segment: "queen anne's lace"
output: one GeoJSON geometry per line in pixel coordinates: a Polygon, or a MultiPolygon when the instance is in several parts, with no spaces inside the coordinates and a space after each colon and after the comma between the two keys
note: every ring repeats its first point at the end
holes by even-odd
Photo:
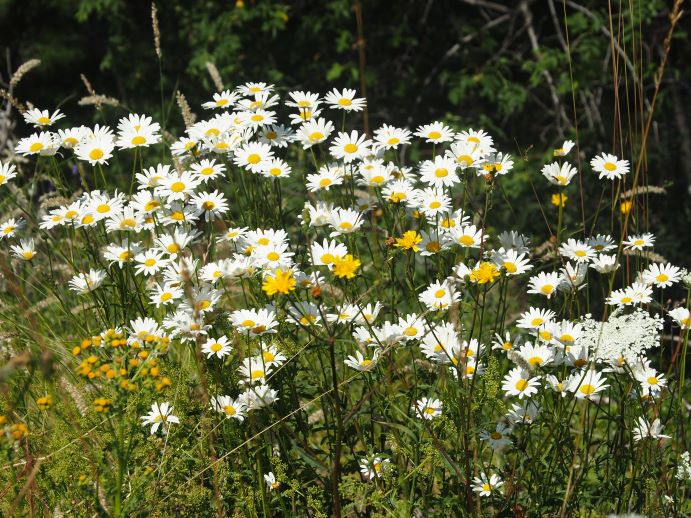
{"type": "Polygon", "coordinates": [[[613,313],[605,323],[595,320],[588,315],[582,320],[583,333],[576,341],[576,346],[586,346],[595,360],[608,363],[623,360],[631,364],[640,359],[646,351],[659,345],[659,333],[663,325],[663,319],[657,316],[652,316],[639,308],[631,313],[623,314],[613,313]]]}

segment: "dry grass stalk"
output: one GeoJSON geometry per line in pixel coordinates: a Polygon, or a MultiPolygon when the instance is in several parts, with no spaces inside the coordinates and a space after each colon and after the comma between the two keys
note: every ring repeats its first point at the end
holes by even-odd
{"type": "Polygon", "coordinates": [[[95,105],[99,110],[104,104],[109,105],[115,107],[119,106],[119,101],[116,99],[108,96],[100,95],[91,95],[81,98],[77,103],[82,106],[91,105],[95,105]]]}
{"type": "Polygon", "coordinates": [[[152,28],[153,30],[155,51],[158,58],[161,59],[162,55],[160,37],[160,32],[158,19],[157,14],[157,8],[155,2],[152,2],[151,7],[152,28]]]}
{"type": "Polygon", "coordinates": [[[666,194],[666,189],[662,187],[648,185],[646,186],[642,186],[635,189],[630,189],[620,195],[620,199],[625,199],[633,197],[635,195],[639,195],[648,193],[651,194],[666,194]]]}
{"type": "Polygon", "coordinates": [[[23,113],[26,111],[26,107],[15,97],[11,93],[4,89],[0,88],[0,98],[4,99],[11,105],[21,113],[23,113]]]}
{"type": "Polygon", "coordinates": [[[21,65],[15,72],[11,78],[9,84],[10,90],[13,90],[19,83],[24,75],[34,68],[40,65],[41,61],[38,59],[30,59],[21,65]]]}
{"type": "Polygon", "coordinates": [[[195,123],[196,119],[196,115],[192,111],[183,93],[178,90],[176,93],[176,97],[177,103],[179,107],[184,121],[187,128],[191,127],[195,123]]]}
{"type": "Polygon", "coordinates": [[[207,62],[206,65],[207,70],[217,90],[220,92],[224,90],[224,85],[219,72],[215,64],[211,62],[207,62]]]}

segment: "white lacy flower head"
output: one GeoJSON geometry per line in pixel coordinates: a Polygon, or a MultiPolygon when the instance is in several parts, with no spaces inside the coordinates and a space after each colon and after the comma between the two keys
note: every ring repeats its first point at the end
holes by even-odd
{"type": "Polygon", "coordinates": [[[588,316],[582,320],[583,333],[575,342],[576,346],[588,347],[595,361],[610,363],[619,362],[633,363],[644,355],[646,351],[659,345],[659,333],[663,325],[663,320],[658,316],[652,316],[640,309],[636,309],[630,314],[620,314],[620,310],[614,311],[606,322],[597,321],[588,316]]]}

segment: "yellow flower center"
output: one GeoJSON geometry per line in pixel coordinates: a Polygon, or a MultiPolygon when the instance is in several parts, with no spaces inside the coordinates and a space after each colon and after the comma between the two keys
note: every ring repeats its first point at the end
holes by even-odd
{"type": "Polygon", "coordinates": [[[441,138],[442,134],[438,131],[432,131],[428,133],[427,137],[430,139],[437,139],[441,138]]]}
{"type": "Polygon", "coordinates": [[[233,406],[227,405],[225,406],[223,406],[223,410],[227,415],[232,416],[236,414],[237,413],[235,408],[233,406]]]}
{"type": "Polygon", "coordinates": [[[473,158],[469,155],[461,155],[457,157],[457,161],[464,164],[467,167],[473,164],[473,158]]]}
{"type": "Polygon", "coordinates": [[[101,159],[104,155],[104,151],[98,148],[97,148],[90,150],[89,157],[90,159],[96,161],[101,159]]]}
{"type": "Polygon", "coordinates": [[[546,330],[543,330],[539,332],[540,339],[541,338],[546,341],[551,340],[553,336],[551,332],[546,330]]]}
{"type": "Polygon", "coordinates": [[[267,255],[267,259],[270,261],[276,261],[280,258],[280,254],[274,251],[272,251],[268,254],[267,255]]]}
{"type": "Polygon", "coordinates": [[[586,394],[584,395],[589,395],[595,392],[595,388],[596,387],[591,384],[583,384],[579,389],[581,393],[586,394]]]}
{"type": "Polygon", "coordinates": [[[432,201],[429,205],[429,208],[434,209],[436,209],[440,207],[441,206],[441,202],[434,200],[436,201],[432,201]]]}
{"type": "Polygon", "coordinates": [[[605,169],[608,171],[613,171],[617,168],[615,163],[611,162],[605,162],[603,165],[604,169],[605,169]]]}
{"type": "Polygon", "coordinates": [[[655,277],[656,281],[660,282],[661,283],[668,281],[669,277],[665,274],[664,273],[660,273],[655,277]]]}
{"type": "Polygon", "coordinates": [[[392,145],[390,146],[396,145],[400,142],[400,141],[401,140],[396,137],[392,137],[387,140],[387,145],[392,145]]]}
{"type": "Polygon", "coordinates": [[[311,142],[316,142],[322,140],[324,137],[323,133],[316,131],[312,133],[308,136],[308,137],[311,142]]]}
{"type": "Polygon", "coordinates": [[[502,434],[496,431],[490,434],[491,439],[496,440],[498,440],[502,438],[503,436],[502,434]]]}
{"type": "Polygon", "coordinates": [[[138,135],[131,139],[131,144],[135,146],[138,146],[146,143],[146,138],[140,135],[138,135]]]}
{"type": "Polygon", "coordinates": [[[29,149],[30,152],[35,153],[40,151],[44,147],[42,143],[40,142],[34,142],[36,143],[32,143],[29,149]]]}
{"type": "Polygon", "coordinates": [[[473,237],[468,235],[462,235],[458,240],[461,245],[466,246],[471,246],[475,244],[475,241],[473,237]]]}
{"type": "Polygon", "coordinates": [[[651,376],[652,377],[648,377],[647,380],[648,384],[653,385],[658,385],[658,381],[657,377],[651,376]]]}
{"type": "Polygon", "coordinates": [[[328,186],[332,183],[331,179],[327,178],[324,178],[320,180],[319,185],[320,187],[324,187],[328,186]]]}
{"type": "Polygon", "coordinates": [[[177,181],[179,182],[174,182],[170,187],[170,191],[177,193],[182,192],[185,188],[186,187],[184,183],[177,181]]]}
{"type": "Polygon", "coordinates": [[[534,357],[529,358],[528,363],[532,366],[538,366],[543,363],[543,359],[541,357],[537,356],[532,356],[534,357]]]}
{"type": "Polygon", "coordinates": [[[172,295],[170,292],[166,292],[161,294],[160,299],[162,302],[166,302],[172,299],[172,295]]]}
{"type": "Polygon", "coordinates": [[[426,251],[433,253],[436,253],[440,251],[441,247],[440,243],[437,241],[430,241],[425,247],[426,251]]]}
{"type": "Polygon", "coordinates": [[[132,218],[126,218],[121,221],[120,226],[121,229],[128,228],[132,228],[136,226],[136,220],[132,218]]]}
{"type": "Polygon", "coordinates": [[[217,352],[221,350],[223,347],[221,343],[215,342],[217,343],[212,344],[210,348],[213,352],[217,352]]]}
{"type": "Polygon", "coordinates": [[[50,118],[45,116],[42,116],[37,119],[37,123],[38,123],[41,125],[45,125],[51,123],[51,119],[50,118]]]}
{"type": "Polygon", "coordinates": [[[408,336],[409,337],[415,336],[419,333],[418,332],[417,328],[411,326],[409,327],[408,327],[403,331],[404,335],[408,336]]]}
{"type": "Polygon", "coordinates": [[[531,321],[531,325],[534,327],[536,327],[542,324],[544,321],[543,319],[538,317],[539,318],[535,318],[531,321]]]}
{"type": "Polygon", "coordinates": [[[253,164],[258,164],[261,160],[261,158],[259,154],[253,153],[254,154],[250,154],[247,158],[248,163],[253,164]]]}
{"type": "Polygon", "coordinates": [[[547,284],[546,284],[540,288],[540,291],[544,294],[548,295],[552,293],[554,289],[553,285],[547,284]]]}
{"type": "Polygon", "coordinates": [[[515,384],[515,388],[519,391],[524,391],[528,386],[529,385],[527,380],[523,379],[519,379],[515,384]]]}
{"type": "Polygon", "coordinates": [[[346,153],[353,153],[357,152],[358,148],[358,146],[357,145],[352,143],[348,143],[343,148],[346,153]]]}
{"type": "Polygon", "coordinates": [[[447,169],[445,168],[437,168],[434,173],[437,178],[443,178],[447,176],[448,176],[449,173],[447,169]]]}
{"type": "Polygon", "coordinates": [[[150,267],[155,265],[156,264],[156,260],[153,258],[149,258],[144,261],[145,266],[150,267]]]}
{"type": "Polygon", "coordinates": [[[260,370],[259,369],[251,371],[251,379],[254,380],[262,378],[265,374],[263,370],[260,370]]]}
{"type": "Polygon", "coordinates": [[[440,289],[436,291],[435,292],[434,294],[435,298],[441,298],[445,296],[446,292],[444,289],[440,289]]]}
{"type": "Polygon", "coordinates": [[[352,105],[352,101],[350,99],[346,98],[341,98],[338,100],[338,104],[341,106],[350,106],[352,105]]]}

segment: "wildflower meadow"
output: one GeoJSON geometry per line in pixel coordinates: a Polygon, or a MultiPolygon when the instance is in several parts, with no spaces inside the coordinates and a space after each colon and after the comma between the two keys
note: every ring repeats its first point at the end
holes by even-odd
{"type": "MultiPolygon", "coordinates": [[[[548,146],[517,149],[485,129],[438,120],[362,125],[368,102],[355,84],[334,83],[323,92],[268,80],[224,84],[209,66],[218,87],[201,100],[174,94],[147,112],[131,112],[93,92],[91,124],[73,124],[69,106],[38,106],[3,89],[3,100],[26,127],[0,162],[0,513],[4,516],[534,516],[689,516],[691,390],[686,379],[691,299],[691,261],[672,263],[659,246],[649,197],[666,195],[647,183],[646,156],[660,81],[655,82],[637,145],[587,141],[575,133],[548,146]],[[515,194],[520,180],[545,193],[536,205],[525,204],[515,194]],[[530,233],[511,227],[520,213],[530,220],[530,233]]],[[[673,232],[688,232],[688,222],[679,219],[673,232]]],[[[657,61],[659,79],[666,63],[657,61]]]]}

